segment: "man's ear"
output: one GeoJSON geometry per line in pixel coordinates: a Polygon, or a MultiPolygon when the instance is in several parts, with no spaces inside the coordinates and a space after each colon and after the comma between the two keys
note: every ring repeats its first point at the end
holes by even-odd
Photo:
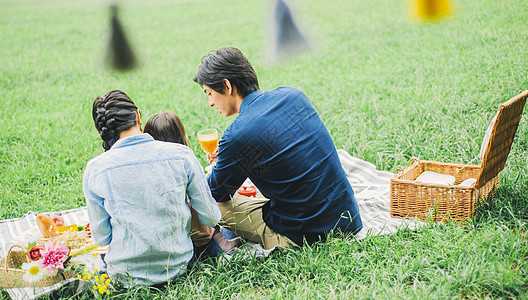
{"type": "Polygon", "coordinates": [[[233,87],[228,79],[224,78],[224,82],[225,88],[227,92],[227,94],[232,95],[233,93],[233,87]]]}
{"type": "Polygon", "coordinates": [[[138,108],[137,110],[136,108],[136,118],[137,124],[139,124],[141,128],[142,123],[141,120],[141,115],[138,108]]]}

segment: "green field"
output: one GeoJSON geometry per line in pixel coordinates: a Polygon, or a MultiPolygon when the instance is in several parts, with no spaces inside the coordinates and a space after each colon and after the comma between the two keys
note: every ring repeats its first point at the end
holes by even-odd
{"type": "MultiPolygon", "coordinates": [[[[414,156],[429,160],[466,164],[477,156],[485,132],[500,104],[528,88],[528,5],[522,0],[461,0],[454,2],[454,14],[437,22],[417,22],[408,15],[408,0],[370,1],[349,0],[331,1],[309,0],[295,1],[296,15],[313,43],[315,50],[274,64],[267,59],[270,41],[269,22],[271,1],[249,0],[183,0],[121,1],[120,16],[141,62],[141,68],[125,73],[109,70],[103,63],[110,29],[108,1],[26,0],[0,0],[0,219],[20,217],[29,211],[40,212],[68,209],[85,205],[81,184],[84,167],[89,160],[102,152],[101,142],[91,120],[91,105],[94,98],[112,89],[122,89],[136,102],[145,118],[160,110],[174,110],[185,124],[193,149],[205,166],[205,160],[196,140],[196,131],[206,127],[214,127],[222,131],[233,121],[208,108],[206,96],[192,79],[203,55],[224,46],[239,47],[254,65],[263,90],[285,85],[299,88],[310,98],[333,137],[336,146],[387,171],[403,166],[414,156]]],[[[115,298],[284,299],[375,299],[380,298],[441,299],[526,298],[528,294],[528,239],[528,114],[525,109],[505,168],[501,173],[501,185],[496,198],[479,209],[479,216],[463,227],[453,224],[430,225],[415,232],[403,231],[391,236],[373,236],[361,241],[334,238],[328,243],[296,251],[275,254],[269,260],[247,262],[241,259],[225,264],[206,262],[188,276],[177,279],[167,291],[156,293],[144,288],[115,291],[115,298]]],[[[92,294],[87,292],[77,297],[91,300],[92,294]]]]}

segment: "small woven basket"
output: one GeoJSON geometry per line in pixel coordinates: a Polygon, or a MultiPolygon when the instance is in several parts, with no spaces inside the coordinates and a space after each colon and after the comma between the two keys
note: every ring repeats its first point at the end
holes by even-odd
{"type": "Polygon", "coordinates": [[[503,169],[512,145],[513,141],[528,94],[528,90],[520,94],[501,105],[491,132],[490,138],[480,166],[443,163],[431,161],[424,161],[416,160],[409,166],[391,179],[390,206],[390,216],[400,218],[417,217],[423,220],[440,221],[454,220],[464,222],[473,215],[478,201],[484,201],[489,197],[495,196],[493,192],[499,185],[499,172],[503,169]],[[425,171],[430,171],[455,176],[455,182],[454,186],[425,183],[413,181],[425,171]],[[475,184],[470,187],[457,186],[467,178],[476,178],[475,184]]]}
{"type": "Polygon", "coordinates": [[[59,272],[54,277],[49,276],[37,282],[28,282],[23,279],[26,271],[21,269],[22,264],[28,262],[28,259],[26,255],[26,248],[20,245],[16,244],[10,247],[6,257],[1,259],[0,264],[0,286],[5,289],[11,288],[32,287],[41,287],[50,286],[60,282],[61,281],[73,277],[76,273],[72,270],[68,270],[64,272],[59,272]]]}

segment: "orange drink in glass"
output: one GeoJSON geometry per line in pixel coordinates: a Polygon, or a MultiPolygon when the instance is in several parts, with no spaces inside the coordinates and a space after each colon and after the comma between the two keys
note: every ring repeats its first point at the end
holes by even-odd
{"type": "Polygon", "coordinates": [[[206,153],[210,154],[214,154],[214,153],[218,147],[218,143],[219,139],[217,130],[215,129],[205,129],[200,131],[199,131],[197,135],[198,136],[198,140],[201,147],[206,153]]]}

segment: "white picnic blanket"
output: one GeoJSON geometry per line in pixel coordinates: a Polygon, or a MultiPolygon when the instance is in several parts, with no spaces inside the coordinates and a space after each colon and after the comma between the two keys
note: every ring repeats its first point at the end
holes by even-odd
{"type": "MultiPolygon", "coordinates": [[[[349,181],[355,193],[364,227],[356,236],[359,240],[371,235],[395,233],[399,228],[413,229],[425,223],[419,221],[394,218],[390,217],[389,211],[390,203],[390,179],[395,175],[389,172],[377,170],[373,164],[351,156],[345,150],[339,149],[338,154],[349,181]]],[[[10,246],[17,240],[28,242],[35,239],[36,229],[36,212],[30,212],[19,218],[0,221],[0,257],[4,257],[10,246]]],[[[13,299],[32,299],[50,292],[60,287],[62,282],[55,286],[40,288],[21,288],[7,290],[13,299]]],[[[65,224],[83,224],[88,223],[88,217],[86,207],[68,210],[52,213],[63,216],[65,224]]],[[[86,288],[81,283],[79,289],[86,288]]],[[[268,254],[266,250],[264,255],[268,254]]]]}
{"type": "Polygon", "coordinates": [[[353,189],[357,200],[363,225],[363,229],[355,237],[361,240],[369,235],[386,234],[394,233],[401,228],[406,228],[413,229],[426,223],[413,219],[406,219],[392,218],[390,215],[390,181],[394,174],[390,172],[377,170],[375,165],[352,156],[342,149],[337,149],[342,166],[353,189]]]}

